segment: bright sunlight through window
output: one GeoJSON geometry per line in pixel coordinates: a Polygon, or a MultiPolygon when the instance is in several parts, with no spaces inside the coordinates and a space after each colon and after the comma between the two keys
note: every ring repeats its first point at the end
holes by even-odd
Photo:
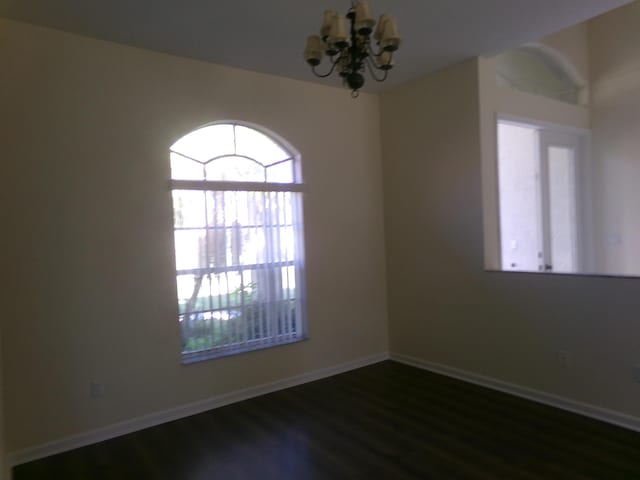
{"type": "Polygon", "coordinates": [[[227,123],[205,126],[184,136],[173,145],[170,152],[174,214],[174,229],[178,315],[181,328],[183,362],[186,363],[298,341],[305,338],[302,202],[302,189],[299,158],[292,150],[261,131],[244,125],[227,123]]]}

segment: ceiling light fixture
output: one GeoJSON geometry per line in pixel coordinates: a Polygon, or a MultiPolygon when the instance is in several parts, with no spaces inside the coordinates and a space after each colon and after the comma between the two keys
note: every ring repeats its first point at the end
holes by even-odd
{"type": "Polygon", "coordinates": [[[322,78],[328,77],[336,70],[343,79],[343,84],[352,89],[352,97],[357,97],[365,82],[364,71],[368,69],[372,77],[379,82],[386,80],[389,70],[394,67],[393,54],[399,47],[401,42],[398,32],[395,18],[389,15],[381,15],[377,24],[366,1],[362,0],[353,3],[345,18],[332,10],[325,10],[320,35],[312,35],[308,37],[304,53],[304,57],[315,75],[322,78]],[[316,68],[321,62],[324,54],[329,57],[331,64],[330,70],[324,74],[317,73],[316,68]],[[376,50],[371,45],[371,34],[376,42],[376,50]],[[376,71],[383,72],[378,75],[376,71]]]}

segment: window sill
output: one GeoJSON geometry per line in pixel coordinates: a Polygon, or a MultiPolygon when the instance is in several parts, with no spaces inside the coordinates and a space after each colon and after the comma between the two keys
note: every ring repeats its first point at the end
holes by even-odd
{"type": "Polygon", "coordinates": [[[187,353],[183,353],[181,362],[183,365],[187,365],[204,361],[225,357],[233,356],[259,350],[278,347],[306,341],[310,338],[306,337],[296,338],[291,340],[283,341],[277,343],[265,344],[261,343],[236,349],[212,350],[208,350],[199,352],[187,353]]]}

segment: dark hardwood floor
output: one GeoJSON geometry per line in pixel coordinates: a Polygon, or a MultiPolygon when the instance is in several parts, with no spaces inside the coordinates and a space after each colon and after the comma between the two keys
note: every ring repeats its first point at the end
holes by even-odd
{"type": "Polygon", "coordinates": [[[14,480],[51,479],[176,479],[181,480],[232,479],[503,479],[507,480],[556,479],[640,479],[640,434],[583,417],[396,363],[388,361],[351,372],[250,400],[14,468],[14,480]]]}

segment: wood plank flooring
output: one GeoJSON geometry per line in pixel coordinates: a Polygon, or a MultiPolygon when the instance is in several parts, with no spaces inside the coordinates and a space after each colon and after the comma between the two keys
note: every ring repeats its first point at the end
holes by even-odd
{"type": "Polygon", "coordinates": [[[640,434],[583,417],[396,363],[387,361],[372,366],[250,400],[17,467],[14,471],[14,480],[57,479],[117,480],[129,479],[224,480],[386,479],[503,479],[507,480],[564,479],[640,480],[640,434]]]}

